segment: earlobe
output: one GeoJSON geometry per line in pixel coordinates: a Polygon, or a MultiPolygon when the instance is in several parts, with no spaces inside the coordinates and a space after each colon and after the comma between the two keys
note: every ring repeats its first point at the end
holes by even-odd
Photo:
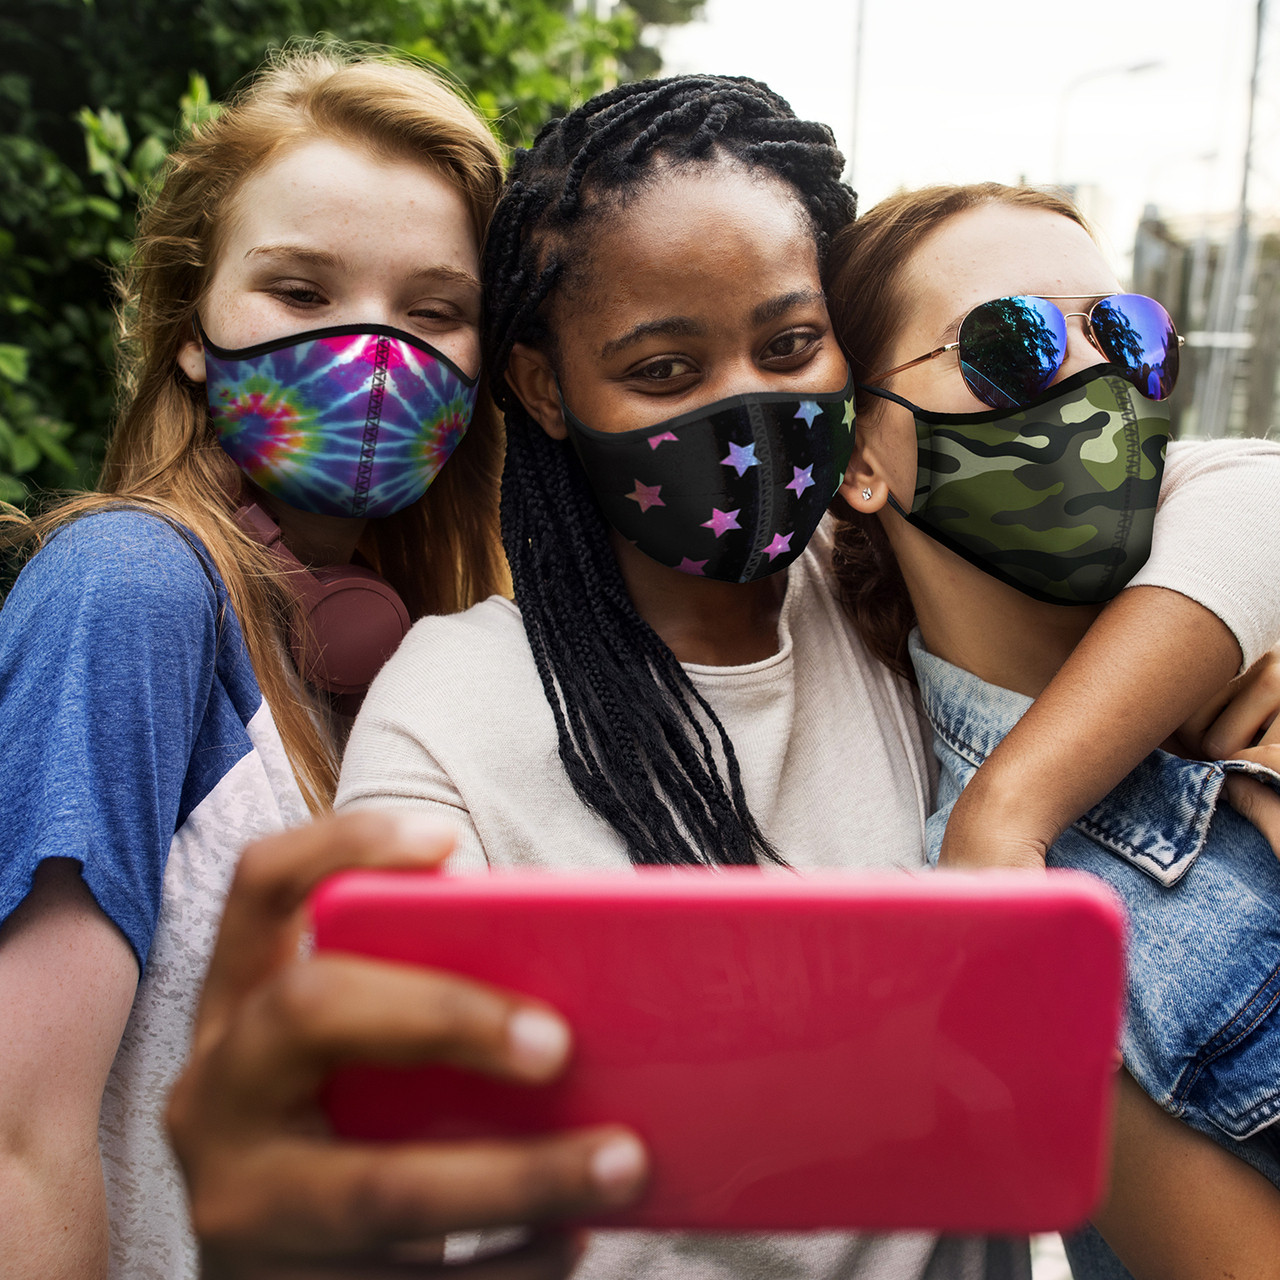
{"type": "Polygon", "coordinates": [[[552,439],[562,440],[568,436],[557,379],[548,358],[535,348],[517,342],[512,347],[505,376],[507,383],[528,412],[552,439]]]}
{"type": "Polygon", "coordinates": [[[207,380],[207,375],[204,351],[201,344],[193,340],[184,343],[179,352],[177,359],[178,366],[192,382],[204,384],[207,380]]]}
{"type": "Polygon", "coordinates": [[[856,513],[872,514],[882,509],[888,500],[889,486],[883,470],[875,456],[874,451],[861,442],[857,441],[839,491],[842,497],[856,513]]]}

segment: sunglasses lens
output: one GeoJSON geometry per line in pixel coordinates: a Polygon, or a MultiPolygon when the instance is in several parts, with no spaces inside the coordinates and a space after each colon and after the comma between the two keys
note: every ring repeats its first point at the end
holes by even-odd
{"type": "Polygon", "coordinates": [[[1178,375],[1179,351],[1176,330],[1168,313],[1157,301],[1143,295],[1122,294],[1101,300],[1091,311],[1090,320],[1097,343],[1109,360],[1123,369],[1127,378],[1140,393],[1153,400],[1162,400],[1172,392],[1178,375]]]}
{"type": "Polygon", "coordinates": [[[987,405],[999,408],[1015,408],[1035,398],[1049,386],[1062,363],[1066,349],[1066,325],[1061,311],[1047,300],[1031,296],[1015,296],[996,299],[977,306],[964,319],[958,336],[962,375],[970,390],[987,405]]]}

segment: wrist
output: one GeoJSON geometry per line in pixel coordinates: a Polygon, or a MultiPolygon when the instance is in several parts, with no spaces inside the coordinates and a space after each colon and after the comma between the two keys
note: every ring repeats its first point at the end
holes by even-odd
{"type": "Polygon", "coordinates": [[[988,770],[986,765],[975,774],[959,797],[948,819],[939,862],[944,867],[1001,867],[1043,869],[1048,850],[1062,829],[1049,814],[1038,813],[1024,785],[1001,769],[988,770]]]}

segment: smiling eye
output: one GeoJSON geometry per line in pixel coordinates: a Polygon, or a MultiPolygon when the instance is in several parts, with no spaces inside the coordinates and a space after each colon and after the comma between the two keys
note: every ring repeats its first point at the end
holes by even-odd
{"type": "Polygon", "coordinates": [[[795,364],[811,357],[816,351],[821,341],[821,335],[811,330],[792,330],[778,336],[769,343],[762,354],[761,361],[775,365],[795,364]]]}
{"type": "Polygon", "coordinates": [[[421,328],[435,332],[443,332],[465,326],[475,327],[477,320],[466,314],[455,304],[442,300],[432,300],[414,307],[408,312],[409,316],[421,328]]]}

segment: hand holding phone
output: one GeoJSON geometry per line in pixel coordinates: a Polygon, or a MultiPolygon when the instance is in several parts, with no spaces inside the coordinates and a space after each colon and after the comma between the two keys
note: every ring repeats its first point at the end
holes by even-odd
{"type": "Polygon", "coordinates": [[[841,1227],[1018,1233],[1079,1225],[1095,1204],[1102,1185],[1123,982],[1121,918],[1118,906],[1096,881],[1077,875],[792,876],[665,869],[618,876],[574,877],[516,873],[473,878],[355,873],[329,881],[313,899],[317,947],[453,971],[541,999],[564,1014],[575,1034],[571,1065],[556,1082],[536,1088],[453,1068],[347,1067],[328,1085],[326,1108],[339,1134],[375,1140],[525,1135],[612,1121],[635,1130],[651,1152],[651,1181],[635,1207],[589,1218],[595,1225],[770,1230],[841,1227]]]}

